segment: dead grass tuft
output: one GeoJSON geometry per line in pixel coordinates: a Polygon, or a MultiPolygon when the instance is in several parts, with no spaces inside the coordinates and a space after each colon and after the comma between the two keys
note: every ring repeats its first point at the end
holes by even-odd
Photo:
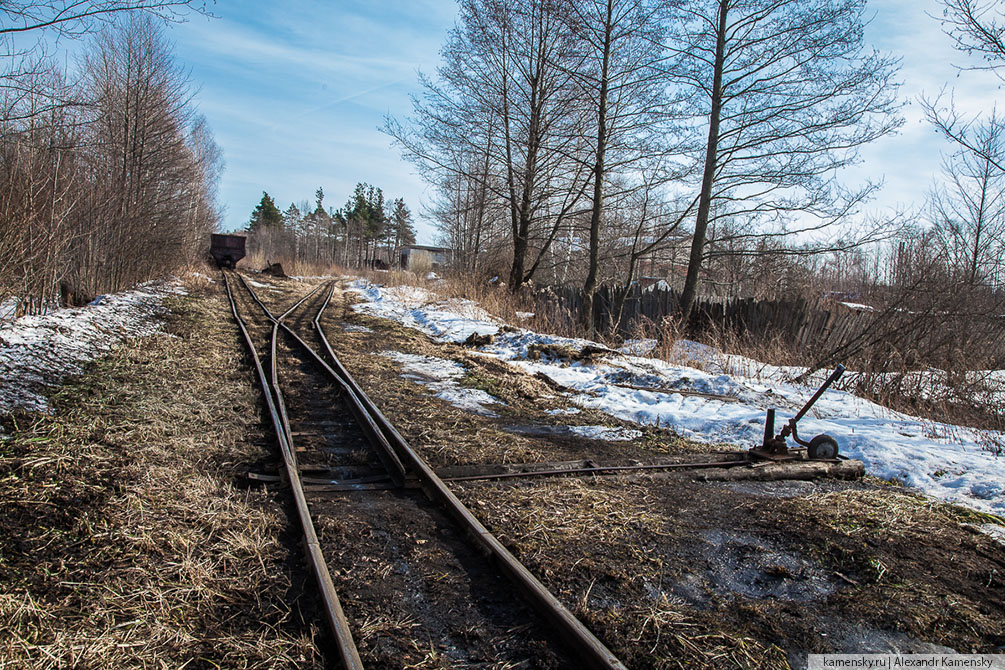
{"type": "Polygon", "coordinates": [[[851,535],[868,531],[877,534],[900,534],[914,530],[925,535],[953,528],[959,523],[995,524],[1005,526],[1005,519],[993,515],[939,502],[921,495],[906,491],[898,492],[887,487],[882,489],[852,490],[809,495],[805,499],[819,515],[822,522],[837,531],[851,535]]]}

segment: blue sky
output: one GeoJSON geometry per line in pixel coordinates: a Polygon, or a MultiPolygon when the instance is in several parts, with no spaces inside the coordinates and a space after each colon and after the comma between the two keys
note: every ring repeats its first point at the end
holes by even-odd
{"type": "MultiPolygon", "coordinates": [[[[315,188],[324,187],[326,206],[342,206],[358,180],[383,188],[386,198],[403,197],[415,214],[420,242],[433,243],[437,232],[422,216],[422,205],[432,195],[379,128],[388,113],[401,119],[411,112],[409,94],[418,92],[417,71],[433,74],[439,59],[438,51],[457,14],[454,0],[288,2],[218,0],[212,11],[219,18],[194,17],[169,29],[181,62],[187,66],[198,89],[195,103],[207,118],[227,163],[219,194],[226,209],[224,228],[241,228],[266,189],[284,210],[291,202],[313,201],[315,188]]],[[[937,94],[945,84],[954,89],[957,105],[974,112],[988,111],[1001,93],[1001,81],[989,73],[959,72],[953,66],[966,63],[932,17],[941,13],[937,0],[872,0],[869,11],[876,16],[867,30],[867,40],[875,47],[903,58],[902,97],[912,102],[920,93],[937,94]]],[[[948,147],[923,120],[916,102],[904,109],[906,122],[899,135],[880,140],[863,152],[864,164],[848,172],[848,180],[885,179],[886,185],[872,206],[877,212],[920,204],[940,165],[940,151],[948,147]]]]}
{"type": "MultiPolygon", "coordinates": [[[[287,1],[283,3],[218,0],[212,12],[219,18],[194,17],[169,29],[180,59],[190,70],[192,79],[199,89],[194,103],[207,118],[227,162],[219,196],[226,207],[224,228],[243,227],[264,190],[274,197],[281,209],[305,199],[313,203],[316,187],[325,189],[325,206],[340,207],[360,180],[383,188],[386,198],[403,197],[419,220],[422,199],[428,199],[422,183],[378,129],[387,113],[401,117],[410,111],[409,93],[415,91],[418,70],[432,72],[437,65],[439,48],[454,20],[455,6],[452,1],[332,2],[287,1]]],[[[421,238],[430,243],[436,232],[420,221],[421,238]]]]}

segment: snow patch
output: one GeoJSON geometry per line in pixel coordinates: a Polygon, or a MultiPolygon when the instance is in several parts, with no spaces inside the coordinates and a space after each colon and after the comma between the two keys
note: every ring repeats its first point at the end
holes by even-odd
{"type": "Polygon", "coordinates": [[[85,363],[99,357],[127,338],[147,336],[159,331],[164,310],[162,303],[168,295],[185,293],[180,283],[167,284],[156,282],[146,284],[130,291],[102,296],[88,307],[63,309],[41,316],[25,316],[0,326],[0,376],[5,382],[0,388],[0,413],[17,409],[44,412],[51,410],[45,396],[49,387],[59,384],[66,376],[82,373],[85,363]]]}
{"type": "MultiPolygon", "coordinates": [[[[829,372],[819,371],[802,384],[792,382],[803,370],[770,365],[738,356],[725,355],[712,348],[686,340],[675,343],[670,359],[675,363],[628,354],[609,355],[593,361],[530,360],[530,346],[549,344],[579,350],[593,342],[540,334],[524,329],[500,332],[500,323],[471,301],[446,300],[426,290],[410,288],[386,289],[359,281],[353,286],[368,301],[354,306],[358,311],[386,318],[421,331],[442,342],[462,342],[472,333],[496,335],[492,344],[480,349],[482,354],[509,361],[531,374],[542,374],[573,393],[570,400],[577,407],[597,409],[624,420],[644,425],[660,424],[696,441],[731,444],[742,450],[761,443],[765,410],[771,406],[778,410],[777,426],[799,411],[829,372]]],[[[843,455],[864,461],[868,473],[910,486],[938,499],[999,515],[1005,514],[1005,456],[998,456],[986,445],[1005,444],[1005,433],[984,431],[931,421],[895,412],[845,391],[830,389],[799,424],[801,436],[808,437],[827,432],[838,440],[843,455]]]]}
{"type": "Polygon", "coordinates": [[[462,343],[473,333],[480,335],[496,335],[501,325],[475,303],[471,301],[454,299],[444,300],[424,288],[403,286],[385,289],[365,282],[354,282],[348,289],[359,293],[367,301],[353,305],[355,311],[391,320],[421,331],[437,340],[462,343]]]}
{"type": "Polygon", "coordinates": [[[482,390],[462,387],[456,382],[464,376],[465,369],[463,365],[454,361],[429,356],[410,354],[394,351],[382,351],[382,355],[402,365],[402,377],[427,387],[439,398],[448,402],[459,409],[484,416],[494,417],[498,414],[484,406],[494,404],[504,404],[498,399],[482,390]]]}
{"type": "Polygon", "coordinates": [[[270,285],[260,282],[254,280],[244,276],[244,281],[250,285],[257,288],[272,288],[270,285]]]}
{"type": "Polygon", "coordinates": [[[197,271],[193,271],[189,274],[193,277],[207,281],[208,283],[215,284],[216,280],[203,273],[197,271]]]}
{"type": "Polygon", "coordinates": [[[569,426],[569,430],[574,434],[581,437],[591,439],[609,441],[629,441],[637,439],[642,436],[642,432],[638,430],[622,428],[614,428],[602,426],[569,426]]]}
{"type": "Polygon", "coordinates": [[[636,356],[644,356],[653,352],[657,346],[658,342],[654,339],[630,339],[625,341],[623,345],[617,349],[619,352],[636,356]]]}

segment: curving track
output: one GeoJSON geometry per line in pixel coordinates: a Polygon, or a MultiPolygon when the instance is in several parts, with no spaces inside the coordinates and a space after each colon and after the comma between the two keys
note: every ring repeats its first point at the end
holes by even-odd
{"type": "Polygon", "coordinates": [[[360,649],[368,667],[403,667],[405,656],[430,663],[501,667],[625,668],[615,656],[576,619],[466,508],[390,424],[340,364],[321,327],[320,318],[331,297],[335,284],[322,285],[281,313],[258,297],[239,274],[224,274],[232,309],[254,362],[283,460],[284,480],[289,483],[303,529],[309,559],[343,668],[363,668],[360,649]]]}

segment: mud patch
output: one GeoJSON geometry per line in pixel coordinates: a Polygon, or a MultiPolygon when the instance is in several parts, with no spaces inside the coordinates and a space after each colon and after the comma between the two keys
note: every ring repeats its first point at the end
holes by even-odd
{"type": "Polygon", "coordinates": [[[701,558],[695,567],[699,570],[684,574],[674,588],[674,593],[692,605],[702,609],[708,608],[714,597],[738,595],[752,599],[769,599],[791,601],[808,601],[825,597],[840,587],[837,579],[818,564],[783,548],[768,539],[748,533],[728,530],[708,529],[699,534],[703,543],[699,551],[701,558]]]}

